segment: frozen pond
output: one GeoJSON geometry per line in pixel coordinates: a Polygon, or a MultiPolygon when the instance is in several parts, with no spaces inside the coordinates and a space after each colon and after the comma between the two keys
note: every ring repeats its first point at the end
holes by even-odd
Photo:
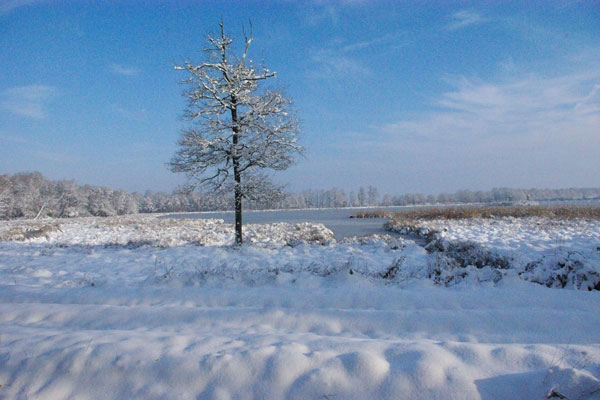
{"type": "MultiPolygon", "coordinates": [[[[349,218],[353,214],[363,211],[385,210],[392,212],[426,207],[460,207],[465,206],[470,207],[478,205],[472,204],[461,205],[451,204],[448,205],[424,206],[371,207],[324,209],[278,210],[255,211],[245,210],[243,214],[243,224],[260,224],[280,222],[287,222],[291,223],[308,222],[322,223],[332,230],[337,241],[347,236],[358,236],[376,233],[391,233],[383,230],[383,225],[388,220],[380,218],[361,219],[349,218]]],[[[215,218],[222,219],[227,223],[234,224],[234,211],[224,212],[202,212],[169,214],[168,217],[175,218],[215,218]]],[[[540,205],[549,207],[561,205],[569,205],[590,206],[600,204],[599,200],[583,201],[556,201],[540,202],[540,205]]]]}
{"type": "MultiPolygon", "coordinates": [[[[384,209],[388,211],[393,211],[406,210],[407,207],[377,207],[373,208],[357,208],[323,209],[283,210],[255,211],[244,211],[243,216],[243,224],[258,224],[280,222],[298,223],[299,222],[309,222],[322,223],[332,230],[337,241],[347,236],[357,236],[375,233],[390,233],[383,229],[383,225],[388,220],[379,218],[365,219],[350,218],[350,215],[354,214],[360,211],[379,210],[384,209]]],[[[170,214],[169,217],[180,218],[217,218],[222,219],[227,223],[234,224],[234,211],[226,212],[210,212],[188,213],[170,214]]]]}

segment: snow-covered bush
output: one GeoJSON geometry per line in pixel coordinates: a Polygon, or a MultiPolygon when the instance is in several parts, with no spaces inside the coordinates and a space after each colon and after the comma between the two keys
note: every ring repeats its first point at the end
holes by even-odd
{"type": "Polygon", "coordinates": [[[310,223],[284,223],[280,223],[249,225],[246,226],[246,239],[249,243],[256,244],[270,244],[295,246],[304,243],[311,243],[315,244],[326,245],[334,243],[335,241],[333,232],[322,224],[310,223]]]}
{"type": "Polygon", "coordinates": [[[439,238],[428,243],[425,247],[430,253],[442,253],[446,257],[452,259],[455,264],[459,267],[463,267],[473,266],[480,269],[488,266],[497,269],[508,269],[511,265],[508,257],[497,254],[474,242],[468,241],[451,241],[439,238]]]}
{"type": "Polygon", "coordinates": [[[498,282],[508,273],[514,274],[525,280],[551,287],[587,290],[600,290],[600,225],[599,221],[576,219],[559,221],[541,217],[523,218],[509,218],[449,220],[395,220],[386,224],[387,230],[420,240],[432,257],[429,261],[426,277],[441,285],[452,285],[465,280],[486,281],[498,282]]]}
{"type": "MultiPolygon", "coordinates": [[[[221,245],[232,245],[234,237],[233,225],[224,223],[221,219],[179,218],[165,218],[158,215],[131,215],[116,217],[96,218],[92,217],[55,220],[46,218],[44,221],[24,220],[5,221],[0,227],[0,240],[17,241],[26,241],[36,243],[48,243],[60,245],[101,246],[126,246],[132,248],[149,245],[164,248],[189,244],[204,246],[221,245]]],[[[258,245],[293,246],[303,243],[327,245],[335,242],[333,233],[322,224],[308,223],[276,223],[266,224],[247,225],[246,230],[248,243],[258,245]]]]}
{"type": "Polygon", "coordinates": [[[379,243],[384,243],[388,244],[397,248],[404,246],[404,241],[395,236],[384,234],[367,234],[369,235],[357,236],[352,236],[346,237],[341,240],[342,243],[353,244],[358,244],[363,245],[379,243]]]}
{"type": "Polygon", "coordinates": [[[600,290],[600,269],[598,265],[591,265],[581,253],[573,251],[567,251],[566,254],[544,256],[540,259],[529,263],[525,266],[524,271],[519,272],[520,277],[525,280],[556,288],[566,288],[586,290],[600,290]]]}

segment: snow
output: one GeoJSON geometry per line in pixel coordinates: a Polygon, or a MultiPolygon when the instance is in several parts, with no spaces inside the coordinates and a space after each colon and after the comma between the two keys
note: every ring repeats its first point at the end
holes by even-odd
{"type": "Polygon", "coordinates": [[[488,248],[506,254],[519,254],[523,262],[532,261],[546,254],[564,249],[592,254],[599,251],[593,246],[600,246],[600,221],[579,219],[569,220],[553,220],[541,217],[519,218],[508,218],[445,220],[423,221],[421,225],[440,232],[441,236],[449,240],[471,241],[484,245],[488,248]]]}
{"type": "MultiPolygon", "coordinates": [[[[47,243],[71,246],[75,245],[88,246],[126,245],[131,246],[149,245],[163,247],[181,246],[187,244],[221,246],[233,243],[234,228],[218,219],[198,219],[194,218],[184,219],[165,218],[162,214],[147,214],[102,218],[84,218],[36,220],[22,220],[5,221],[3,226],[0,226],[0,239],[25,241],[31,243],[47,243]]],[[[292,245],[302,241],[325,244],[335,241],[332,232],[323,225],[305,222],[306,223],[277,223],[266,225],[245,225],[244,235],[247,242],[257,244],[292,245]]]]}
{"type": "MultiPolygon", "coordinates": [[[[245,225],[249,245],[233,248],[233,228],[217,220],[172,220],[146,216],[120,218],[4,222],[0,229],[0,341],[0,398],[159,399],[543,399],[560,394],[570,399],[600,399],[600,292],[549,288],[507,273],[501,280],[465,279],[449,287],[437,285],[424,275],[435,258],[415,240],[389,236],[352,237],[336,243],[326,228],[318,224],[245,225]]],[[[534,228],[531,221],[519,220],[486,225],[481,221],[451,223],[439,228],[451,240],[472,240],[507,255],[533,260],[553,251],[557,236],[563,248],[574,248],[595,260],[592,249],[600,231],[596,223],[580,221],[534,228]]]]}
{"type": "Polygon", "coordinates": [[[498,280],[510,274],[517,274],[520,278],[552,287],[561,287],[588,290],[600,288],[600,221],[580,219],[566,220],[553,220],[541,217],[519,218],[503,218],[421,221],[415,226],[409,226],[401,222],[391,222],[387,228],[394,232],[411,233],[429,242],[427,247],[435,252],[439,250],[437,263],[443,268],[438,281],[455,282],[460,275],[465,274],[472,279],[476,275],[487,274],[490,279],[498,280]],[[460,264],[484,264],[477,269],[471,266],[455,268],[456,261],[460,264]]]}

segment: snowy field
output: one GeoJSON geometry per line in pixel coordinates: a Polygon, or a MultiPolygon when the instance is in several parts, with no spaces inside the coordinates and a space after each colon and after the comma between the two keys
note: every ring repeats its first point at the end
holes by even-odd
{"type": "Polygon", "coordinates": [[[406,232],[401,225],[390,228],[413,236],[375,236],[335,241],[332,232],[317,223],[249,225],[244,228],[248,245],[233,248],[233,228],[217,220],[159,218],[155,216],[135,216],[119,218],[0,222],[0,399],[543,399],[549,398],[600,399],[600,290],[588,291],[600,271],[600,223],[582,220],[556,222],[543,219],[509,219],[424,222],[406,232]]]}

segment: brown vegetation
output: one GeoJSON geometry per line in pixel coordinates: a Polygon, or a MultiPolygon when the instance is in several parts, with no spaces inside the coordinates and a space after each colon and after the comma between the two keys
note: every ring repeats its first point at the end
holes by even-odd
{"type": "Polygon", "coordinates": [[[349,217],[352,218],[391,218],[393,217],[395,213],[383,210],[366,210],[364,211],[360,211],[350,215],[349,217]]]}
{"type": "Polygon", "coordinates": [[[419,208],[398,212],[392,212],[383,210],[367,211],[362,211],[352,215],[351,218],[385,218],[397,220],[425,220],[444,219],[448,220],[455,219],[484,218],[507,217],[547,217],[553,219],[571,219],[578,218],[600,220],[600,206],[583,206],[567,205],[565,206],[479,206],[457,207],[427,207],[419,208]]]}
{"type": "Polygon", "coordinates": [[[47,240],[52,232],[60,231],[60,227],[58,224],[36,223],[11,226],[4,230],[0,230],[0,241],[11,241],[13,240],[20,241],[45,237],[47,240]]]}

